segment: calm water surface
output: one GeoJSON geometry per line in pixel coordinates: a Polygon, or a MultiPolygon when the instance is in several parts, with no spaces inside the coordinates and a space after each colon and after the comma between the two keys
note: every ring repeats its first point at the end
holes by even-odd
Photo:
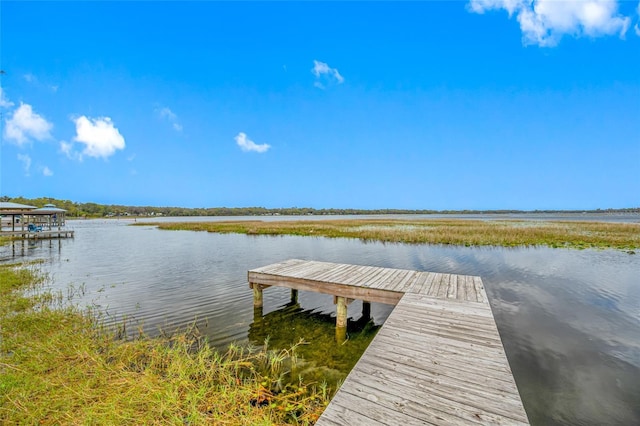
{"type": "Polygon", "coordinates": [[[334,380],[346,374],[390,312],[391,306],[374,303],[371,322],[361,316],[361,303],[350,304],[350,340],[344,345],[335,345],[333,322],[334,307],[330,296],[300,291],[298,304],[291,304],[289,290],[274,288],[266,289],[263,315],[255,314],[245,274],[249,269],[290,258],[296,258],[482,276],[513,373],[532,424],[640,424],[640,256],[612,250],[576,250],[537,248],[478,248],[372,243],[343,239],[226,235],[181,231],[161,231],[151,226],[127,227],[132,221],[118,220],[72,221],[69,226],[76,230],[75,239],[18,242],[0,249],[1,260],[46,259],[43,269],[52,276],[52,287],[73,294],[75,303],[102,307],[113,319],[125,316],[151,334],[194,323],[221,349],[231,342],[261,344],[268,335],[271,347],[287,347],[302,337],[307,343],[302,354],[318,379],[334,380]]]}

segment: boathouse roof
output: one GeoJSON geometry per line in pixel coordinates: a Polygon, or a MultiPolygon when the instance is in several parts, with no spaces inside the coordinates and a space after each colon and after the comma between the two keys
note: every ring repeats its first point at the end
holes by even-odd
{"type": "Polygon", "coordinates": [[[33,210],[33,212],[54,213],[63,212],[67,212],[67,210],[59,208],[58,208],[53,204],[45,204],[45,206],[44,207],[33,210]]]}
{"type": "Polygon", "coordinates": [[[37,208],[34,206],[11,202],[0,202],[0,210],[32,210],[37,208]]]}

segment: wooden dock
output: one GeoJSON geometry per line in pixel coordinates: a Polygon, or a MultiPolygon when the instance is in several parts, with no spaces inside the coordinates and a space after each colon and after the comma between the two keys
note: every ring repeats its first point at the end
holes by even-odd
{"type": "Polygon", "coordinates": [[[64,238],[74,238],[74,230],[53,230],[31,231],[25,231],[19,230],[17,231],[4,231],[0,232],[0,236],[4,236],[8,237],[12,239],[41,239],[64,238]]]}
{"type": "Polygon", "coordinates": [[[346,305],[354,299],[392,304],[396,306],[316,424],[322,426],[341,425],[429,425],[488,424],[525,425],[529,422],[508,363],[496,324],[480,277],[311,261],[293,259],[248,271],[249,284],[254,290],[254,304],[262,307],[262,291],[269,286],[287,287],[296,290],[307,290],[334,295],[337,306],[337,328],[346,327],[346,305]]]}

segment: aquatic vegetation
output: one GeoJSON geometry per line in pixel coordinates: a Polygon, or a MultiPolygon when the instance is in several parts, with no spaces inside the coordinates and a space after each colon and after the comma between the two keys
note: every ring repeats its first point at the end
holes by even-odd
{"type": "Polygon", "coordinates": [[[292,221],[245,221],[156,223],[160,229],[175,230],[206,231],[220,233],[241,233],[249,235],[281,235],[318,236],[334,238],[356,238],[366,241],[375,241],[416,244],[426,243],[471,246],[541,246],[575,248],[610,248],[629,250],[640,248],[640,223],[587,222],[577,221],[521,221],[515,220],[493,221],[454,219],[418,219],[414,220],[372,219],[354,219],[350,220],[292,221]]]}
{"type": "Polygon", "coordinates": [[[158,338],[149,338],[141,334],[132,339],[125,339],[99,321],[97,313],[84,311],[65,304],[63,294],[51,294],[43,287],[44,277],[32,266],[2,265],[0,269],[0,424],[235,424],[259,425],[282,424],[313,424],[327,405],[333,391],[323,383],[283,382],[282,376],[289,374],[298,359],[296,344],[286,350],[273,351],[265,345],[260,348],[231,345],[225,353],[216,351],[192,328],[158,338]]]}

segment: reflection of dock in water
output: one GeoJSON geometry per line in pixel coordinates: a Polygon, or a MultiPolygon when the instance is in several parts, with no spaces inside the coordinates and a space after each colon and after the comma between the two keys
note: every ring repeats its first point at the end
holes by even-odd
{"type": "MultiPolygon", "coordinates": [[[[254,319],[249,329],[249,338],[252,344],[261,344],[267,336],[273,344],[275,336],[283,334],[292,336],[291,330],[306,330],[312,327],[325,329],[330,332],[335,328],[335,319],[333,315],[310,310],[303,310],[297,300],[297,293],[295,293],[290,303],[284,305],[276,310],[264,315],[262,306],[254,307],[254,319]]],[[[371,314],[371,303],[363,303],[362,315],[356,320],[348,318],[346,328],[347,336],[367,330],[377,330],[381,326],[375,326],[371,314]]],[[[290,344],[304,337],[301,333],[296,334],[300,334],[298,339],[290,340],[290,344]]],[[[291,338],[284,336],[284,340],[291,338]]]]}
{"type": "MultiPolygon", "coordinates": [[[[357,320],[349,319],[347,323],[348,344],[337,342],[334,337],[335,319],[333,315],[310,310],[303,310],[297,302],[293,301],[263,316],[262,306],[254,308],[254,319],[249,328],[248,336],[251,343],[256,346],[262,345],[268,340],[268,347],[281,350],[289,348],[303,339],[305,343],[297,347],[296,352],[303,360],[318,359],[325,373],[307,371],[305,379],[311,381],[323,379],[322,374],[327,374],[328,369],[332,371],[332,380],[343,380],[358,360],[359,355],[363,353],[374,337],[380,326],[375,324],[370,316],[360,316],[357,320]]],[[[313,366],[307,365],[311,370],[313,366]]]]}
{"type": "Polygon", "coordinates": [[[273,336],[282,320],[275,319],[287,309],[297,310],[297,290],[306,290],[333,295],[336,306],[336,340],[338,346],[348,332],[347,305],[355,299],[371,302],[390,303],[396,306],[318,421],[317,425],[341,425],[486,424],[528,424],[528,419],[515,384],[482,282],[479,277],[298,260],[294,259],[248,271],[248,281],[254,292],[254,305],[256,309],[255,336],[273,336]],[[292,303],[278,314],[262,316],[263,290],[271,286],[292,288],[292,303]]]}

